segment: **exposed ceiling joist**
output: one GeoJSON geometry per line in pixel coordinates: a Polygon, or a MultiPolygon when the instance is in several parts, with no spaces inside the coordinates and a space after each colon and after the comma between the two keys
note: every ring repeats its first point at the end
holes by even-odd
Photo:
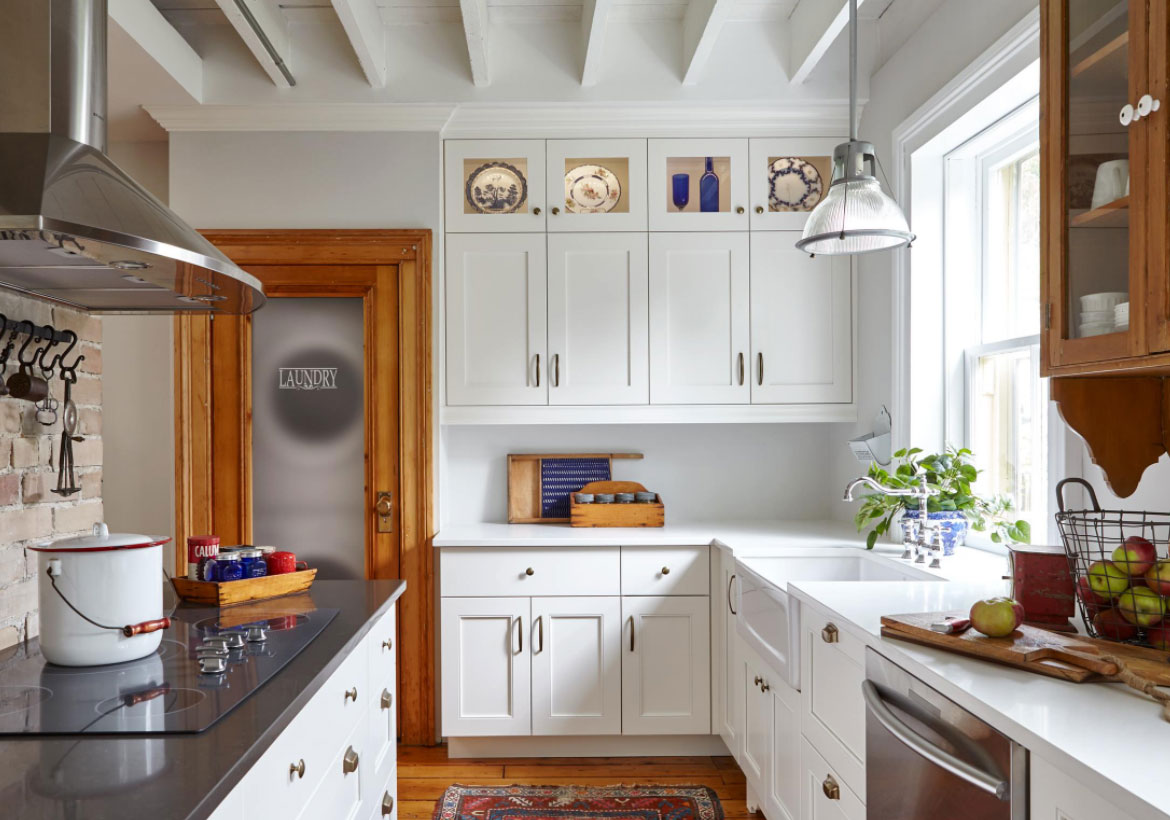
{"type": "MultiPolygon", "coordinates": [[[[788,31],[789,42],[788,73],[790,84],[803,84],[835,41],[846,30],[849,20],[849,0],[803,0],[795,8],[789,18],[788,31]]],[[[857,0],[859,13],[866,0],[857,0]]]]}
{"type": "Polygon", "coordinates": [[[109,0],[108,11],[110,20],[128,35],[196,102],[203,102],[203,62],[200,57],[149,0],[109,0]]]}
{"type": "Polygon", "coordinates": [[[730,15],[735,0],[691,0],[687,7],[683,20],[683,44],[684,66],[683,85],[695,85],[709,59],[720,31],[730,15]]]}
{"type": "Polygon", "coordinates": [[[468,51],[472,78],[475,85],[481,87],[490,85],[490,77],[487,58],[488,40],[488,7],[487,0],[459,0],[468,51]]]}
{"type": "Polygon", "coordinates": [[[582,31],[584,56],[581,79],[581,86],[594,86],[600,77],[608,19],[615,0],[584,0],[582,8],[582,31]]]}
{"type": "Polygon", "coordinates": [[[386,32],[376,0],[332,0],[332,4],[351,43],[360,65],[371,87],[382,88],[386,86],[388,74],[386,44],[386,32]]]}
{"type": "Polygon", "coordinates": [[[296,84],[287,62],[290,50],[287,22],[277,6],[269,0],[214,0],[275,85],[288,89],[296,84]]]}

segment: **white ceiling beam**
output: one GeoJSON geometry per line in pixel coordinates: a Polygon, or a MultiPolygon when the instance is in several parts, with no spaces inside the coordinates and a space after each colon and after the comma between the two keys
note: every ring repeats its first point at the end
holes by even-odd
{"type": "MultiPolygon", "coordinates": [[[[791,84],[803,84],[835,41],[845,32],[849,21],[849,0],[801,0],[790,15],[787,26],[789,39],[788,62],[788,76],[791,84]]],[[[859,13],[866,0],[857,0],[859,13]]]]}
{"type": "Polygon", "coordinates": [[[110,20],[128,35],[196,102],[203,102],[203,60],[149,0],[109,0],[108,11],[110,20]]]}
{"type": "Polygon", "coordinates": [[[683,85],[694,85],[708,62],[719,33],[729,17],[735,0],[690,0],[682,22],[683,34],[683,51],[685,66],[683,78],[683,85]]]}
{"type": "Polygon", "coordinates": [[[287,63],[291,51],[286,19],[276,4],[267,0],[214,0],[275,85],[282,88],[292,87],[296,84],[287,63]]]}
{"type": "Polygon", "coordinates": [[[460,6],[468,50],[472,78],[475,85],[481,87],[490,85],[490,76],[487,57],[488,41],[488,9],[487,0],[460,0],[460,6]]]}
{"type": "Polygon", "coordinates": [[[584,0],[582,10],[583,63],[581,81],[581,86],[592,86],[596,84],[600,76],[608,18],[615,0],[584,0]]]}
{"type": "Polygon", "coordinates": [[[332,4],[353,47],[359,63],[371,87],[382,88],[386,87],[388,74],[386,44],[386,32],[376,0],[332,0],[332,4]]]}

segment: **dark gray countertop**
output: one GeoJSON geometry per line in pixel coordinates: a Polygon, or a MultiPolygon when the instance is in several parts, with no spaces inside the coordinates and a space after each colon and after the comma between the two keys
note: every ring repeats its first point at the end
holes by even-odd
{"type": "Polygon", "coordinates": [[[309,593],[317,607],[341,610],[324,631],[262,688],[210,728],[200,734],[123,737],[7,737],[0,740],[0,816],[8,820],[123,820],[138,818],[157,820],[201,820],[208,817],[355,646],[365,637],[374,622],[405,592],[406,583],[397,580],[371,581],[318,581],[309,593]],[[69,778],[46,784],[40,761],[60,761],[67,754],[69,778]],[[159,772],[145,781],[133,775],[146,769],[159,772]]]}

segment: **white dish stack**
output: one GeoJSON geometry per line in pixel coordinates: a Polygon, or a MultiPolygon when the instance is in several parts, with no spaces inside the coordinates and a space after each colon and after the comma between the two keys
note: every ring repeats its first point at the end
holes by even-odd
{"type": "Polygon", "coordinates": [[[1128,329],[1129,318],[1128,307],[1128,294],[1124,292],[1102,292],[1080,296],[1081,310],[1078,336],[1083,338],[1107,334],[1128,329]]]}

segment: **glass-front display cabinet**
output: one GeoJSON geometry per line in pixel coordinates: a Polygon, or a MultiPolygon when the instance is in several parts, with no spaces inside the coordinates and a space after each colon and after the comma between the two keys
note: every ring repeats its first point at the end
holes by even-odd
{"type": "Polygon", "coordinates": [[[547,226],[550,232],[604,231],[645,231],[647,226],[646,186],[646,139],[593,139],[589,140],[549,140],[546,144],[546,167],[548,213],[547,226]]]}
{"type": "Polygon", "coordinates": [[[657,231],[702,231],[747,230],[749,226],[748,139],[653,139],[648,142],[649,229],[657,231]]]}
{"type": "Polygon", "coordinates": [[[759,138],[750,140],[749,170],[751,201],[750,225],[752,230],[802,230],[809,214],[826,195],[831,181],[833,148],[846,138],[795,138],[759,138]]]}
{"type": "Polygon", "coordinates": [[[447,191],[445,207],[446,229],[452,232],[529,232],[545,230],[545,142],[541,140],[450,140],[445,142],[445,175],[447,191]]]}

